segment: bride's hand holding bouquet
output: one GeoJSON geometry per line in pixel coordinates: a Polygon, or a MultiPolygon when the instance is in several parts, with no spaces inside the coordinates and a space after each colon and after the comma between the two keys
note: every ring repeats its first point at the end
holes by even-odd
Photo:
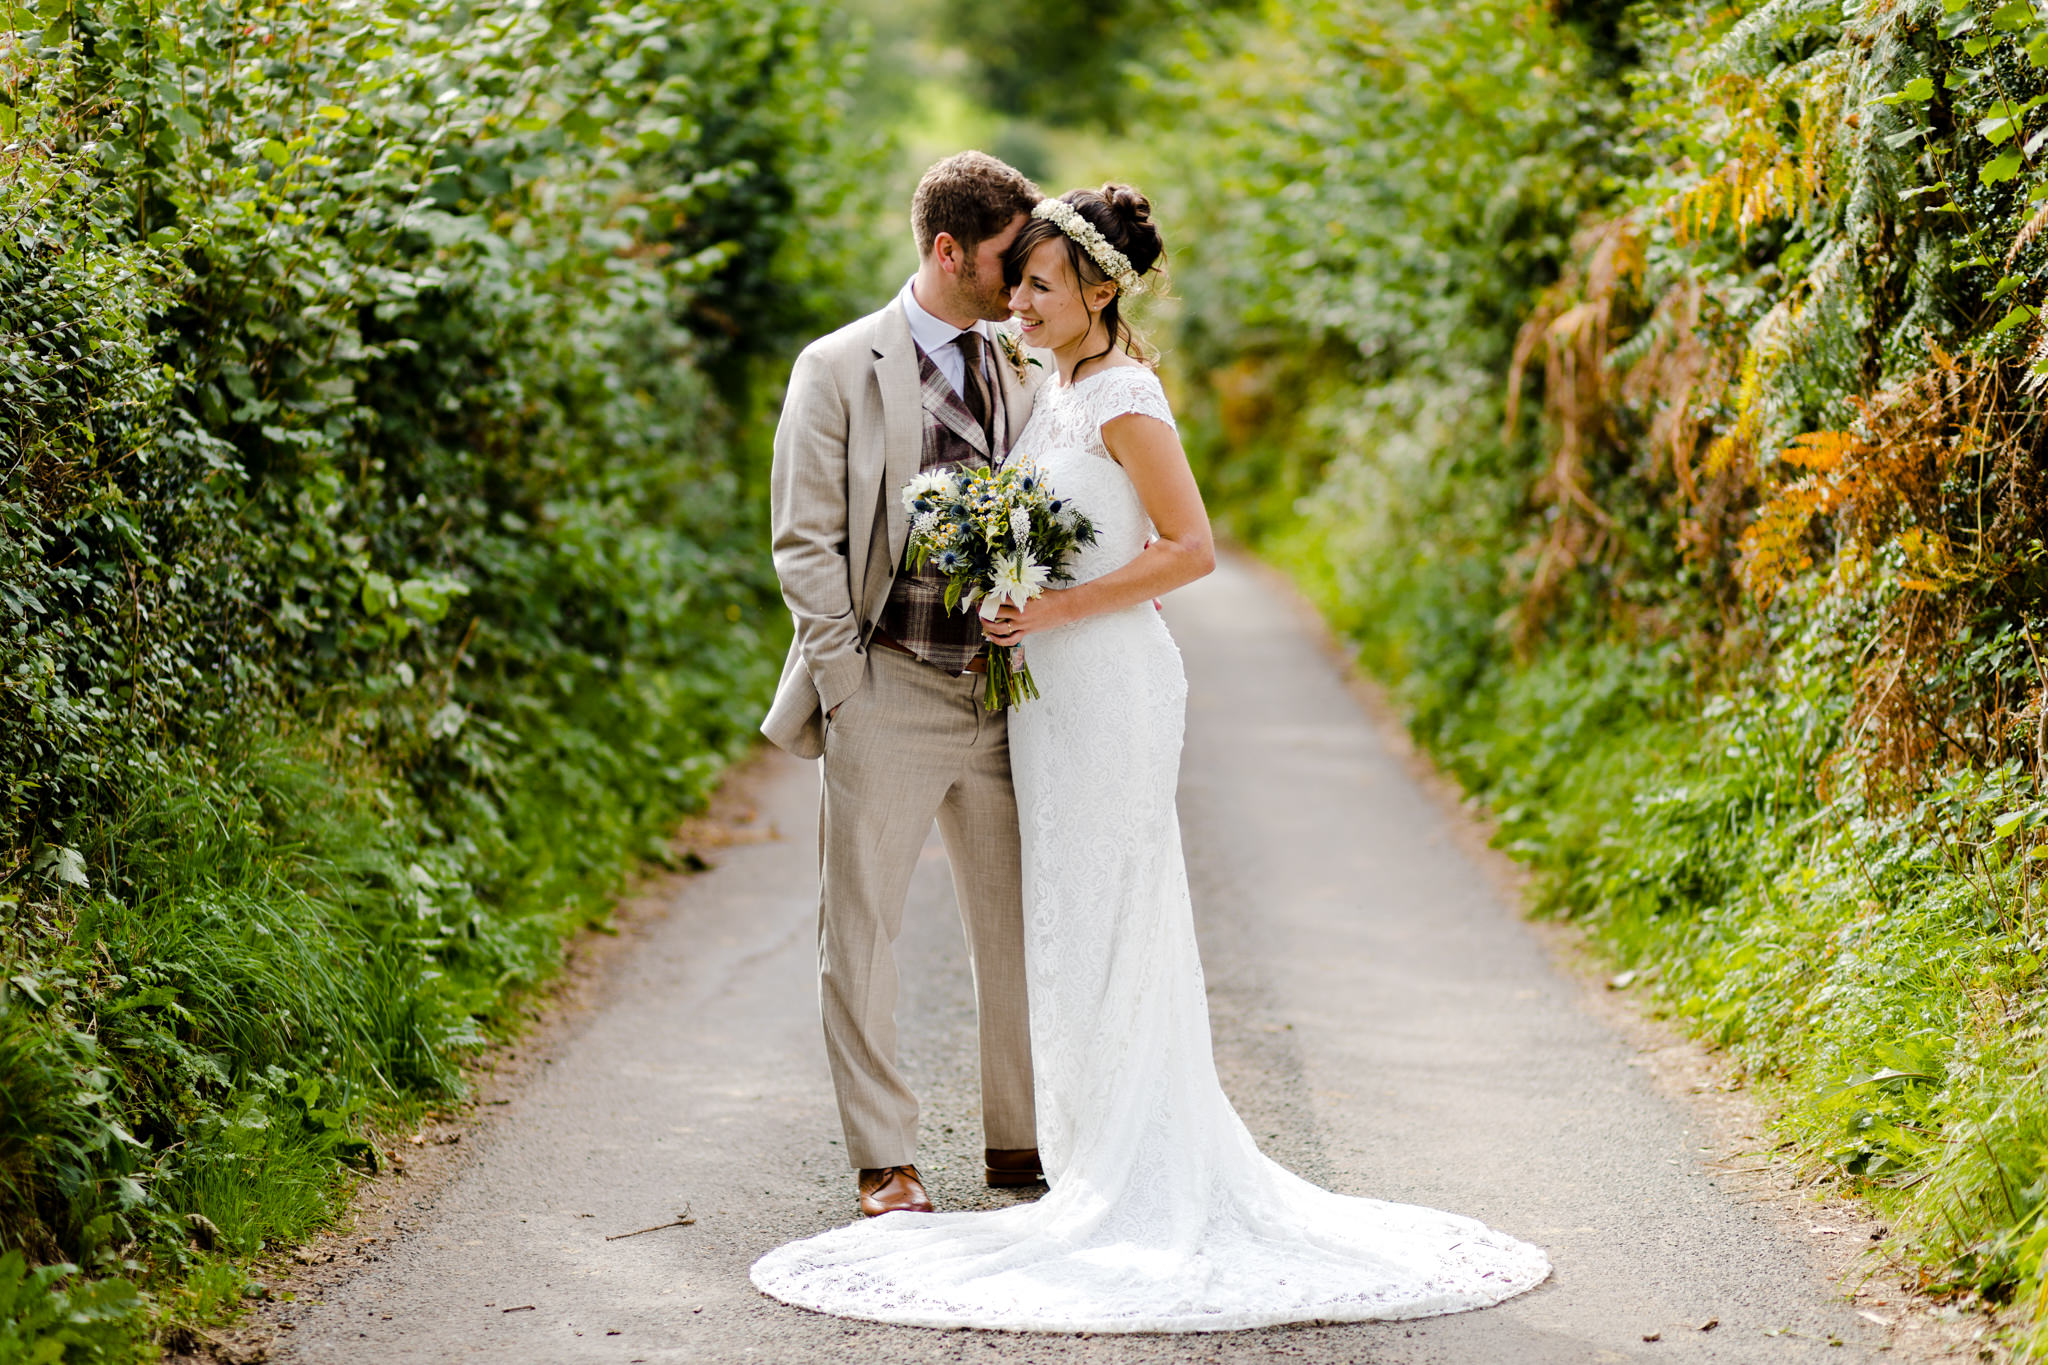
{"type": "Polygon", "coordinates": [[[1066,589],[1049,588],[1019,604],[1003,603],[993,615],[985,616],[982,623],[983,632],[992,645],[1007,648],[1021,648],[1024,638],[1030,634],[1063,626],[1081,618],[1086,613],[1077,613],[1070,608],[1071,599],[1066,589]]]}
{"type": "Polygon", "coordinates": [[[945,607],[978,612],[990,637],[984,706],[990,710],[1002,709],[1040,695],[1016,644],[1015,619],[1035,599],[1043,605],[1049,586],[1072,579],[1068,564],[1077,548],[1093,544],[1098,533],[1088,518],[1056,496],[1035,467],[1027,463],[998,470],[983,468],[926,471],[906,483],[902,497],[911,522],[905,562],[915,571],[930,563],[946,576],[945,607]]]}

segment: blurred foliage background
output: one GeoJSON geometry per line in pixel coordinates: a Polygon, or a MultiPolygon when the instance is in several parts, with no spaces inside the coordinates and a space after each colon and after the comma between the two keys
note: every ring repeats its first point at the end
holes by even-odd
{"type": "Polygon", "coordinates": [[[1005,156],[1052,191],[1116,176],[1152,193],[1168,238],[1176,295],[1143,312],[1218,521],[1296,576],[1537,878],[1539,910],[1579,920],[1626,985],[1733,1056],[1809,1173],[1874,1199],[1894,1229],[1872,1271],[1971,1310],[2000,1350],[2048,1357],[2048,1130],[2041,876],[2048,871],[2048,469],[2039,422],[2048,352],[2048,25],[2028,0],[1331,0],[943,6],[934,0],[248,5],[51,0],[11,9],[0,130],[0,924],[0,1360],[54,1340],[58,1359],[120,1358],[232,1310],[249,1257],[328,1218],[374,1120],[453,1094],[463,1051],[509,1023],[519,995],[749,737],[783,629],[764,555],[761,439],[790,346],[886,298],[912,269],[905,206],[921,167],[968,144],[1005,156]]]}

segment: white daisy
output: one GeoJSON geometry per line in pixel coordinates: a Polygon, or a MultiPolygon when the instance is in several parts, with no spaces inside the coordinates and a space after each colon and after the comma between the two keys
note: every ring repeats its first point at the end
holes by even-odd
{"type": "Polygon", "coordinates": [[[1020,554],[999,559],[995,567],[995,580],[989,593],[980,606],[980,614],[986,619],[994,619],[1005,602],[1020,606],[1042,593],[1050,579],[1050,571],[1028,556],[1020,554]]]}
{"type": "Polygon", "coordinates": [[[907,481],[902,491],[902,499],[907,511],[911,508],[913,503],[921,498],[950,491],[952,482],[950,473],[942,468],[922,472],[907,481]]]}

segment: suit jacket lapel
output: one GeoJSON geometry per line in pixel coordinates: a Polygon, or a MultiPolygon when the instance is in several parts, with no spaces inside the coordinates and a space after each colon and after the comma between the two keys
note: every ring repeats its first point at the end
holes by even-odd
{"type": "MultiPolygon", "coordinates": [[[[923,441],[923,410],[918,353],[900,304],[892,303],[886,310],[873,346],[875,374],[884,412],[879,468],[874,471],[877,492],[885,507],[892,562],[900,563],[907,541],[907,516],[897,492],[920,470],[923,441]]],[[[853,520],[857,525],[862,520],[856,511],[853,520]]]]}

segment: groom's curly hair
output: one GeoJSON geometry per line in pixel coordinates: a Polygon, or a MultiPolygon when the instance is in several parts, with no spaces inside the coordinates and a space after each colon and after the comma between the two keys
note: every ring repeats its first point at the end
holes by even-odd
{"type": "Polygon", "coordinates": [[[1042,196],[1035,184],[1006,162],[972,149],[941,160],[927,170],[914,191],[911,215],[914,239],[921,258],[930,255],[937,236],[946,232],[971,252],[976,245],[1001,232],[1018,214],[1028,214],[1042,196]]]}

